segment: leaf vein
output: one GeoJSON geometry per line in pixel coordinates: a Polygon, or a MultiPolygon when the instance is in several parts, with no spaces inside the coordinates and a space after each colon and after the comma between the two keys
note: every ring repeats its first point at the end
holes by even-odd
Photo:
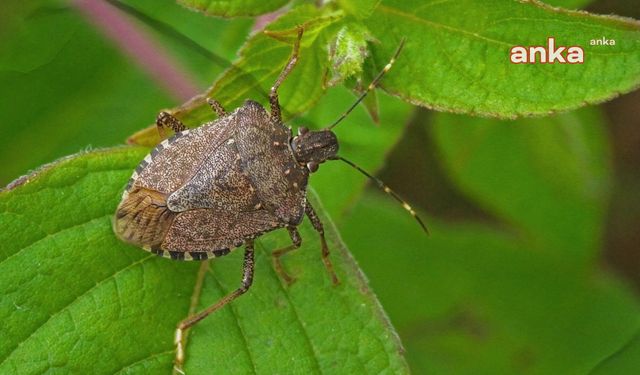
{"type": "Polygon", "coordinates": [[[26,337],[16,344],[11,352],[0,361],[0,364],[4,364],[12,355],[17,349],[32,337],[45,326],[55,317],[68,310],[73,305],[83,297],[88,295],[108,281],[116,277],[120,274],[136,266],[141,264],[150,259],[156,257],[156,255],[149,255],[128,265],[127,266],[116,271],[98,282],[93,286],[80,294],[73,300],[52,314],[50,316],[46,321],[39,325],[26,337]]]}
{"type": "Polygon", "coordinates": [[[97,221],[112,214],[105,214],[86,221],[72,225],[68,227],[61,228],[54,232],[48,233],[44,236],[39,238],[32,242],[17,250],[17,251],[5,258],[0,260],[0,265],[4,264],[5,262],[14,257],[26,249],[27,249],[38,243],[54,237],[58,235],[67,231],[82,227],[88,224],[92,224],[97,221]]]}
{"type": "Polygon", "coordinates": [[[438,28],[474,37],[494,44],[512,46],[510,43],[494,39],[472,32],[447,25],[442,24],[421,18],[413,14],[404,12],[398,9],[397,9],[382,5],[377,8],[386,13],[391,14],[413,21],[417,23],[421,23],[429,25],[435,28],[438,28]]]}
{"type": "MultiPolygon", "coordinates": [[[[243,346],[246,352],[254,374],[258,374],[253,356],[249,348],[248,341],[245,333],[240,324],[238,316],[233,303],[229,303],[229,308],[239,331],[244,345],[243,346]]],[[[228,293],[224,288],[211,268],[209,268],[208,273],[211,274],[212,278],[218,287],[224,294],[228,293]]]]}
{"type": "MultiPolygon", "coordinates": [[[[273,262],[269,262],[270,266],[268,269],[271,270],[272,275],[278,280],[277,284],[283,293],[287,301],[290,306],[297,323],[300,327],[302,332],[304,333],[304,337],[308,344],[314,360],[315,366],[319,373],[323,373],[320,364],[317,353],[310,336],[305,327],[296,309],[295,304],[290,300],[288,292],[283,284],[283,280],[281,278],[278,274],[274,267],[273,262]]],[[[263,253],[271,257],[271,254],[267,253],[264,247],[260,243],[260,247],[263,253]]],[[[302,251],[302,248],[298,249],[302,251]]]]}
{"type": "Polygon", "coordinates": [[[115,375],[120,374],[129,369],[139,364],[151,359],[155,359],[162,356],[173,353],[175,349],[169,349],[171,350],[166,350],[161,352],[153,353],[147,356],[129,363],[125,365],[117,371],[112,374],[115,375]]]}

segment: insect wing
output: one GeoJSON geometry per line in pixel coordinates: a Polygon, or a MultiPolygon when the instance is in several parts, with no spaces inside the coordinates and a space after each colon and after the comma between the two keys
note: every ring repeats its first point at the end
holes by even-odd
{"type": "Polygon", "coordinates": [[[160,245],[176,214],[167,208],[167,198],[171,192],[184,184],[185,181],[190,179],[211,151],[212,145],[219,145],[229,138],[233,131],[233,122],[228,120],[217,122],[197,129],[181,132],[162,142],[147,155],[134,172],[114,216],[113,226],[116,234],[125,241],[150,250],[160,245]]]}
{"type": "Polygon", "coordinates": [[[235,124],[234,117],[230,116],[214,122],[206,124],[198,128],[181,132],[162,142],[142,161],[134,174],[134,186],[138,186],[168,194],[172,193],[191,180],[211,153],[230,138],[235,130],[235,124]]]}
{"type": "Polygon", "coordinates": [[[259,206],[260,202],[250,179],[243,170],[242,162],[233,138],[221,145],[207,157],[195,174],[193,178],[169,196],[168,201],[169,208],[175,212],[181,212],[193,209],[204,208],[213,208],[219,211],[228,211],[233,212],[249,210],[254,207],[259,206]]]}
{"type": "Polygon", "coordinates": [[[243,212],[220,211],[213,209],[197,209],[181,213],[177,216],[168,232],[162,245],[163,250],[203,253],[210,253],[214,256],[224,255],[230,249],[239,246],[248,239],[255,238],[261,234],[278,228],[282,226],[274,215],[263,209],[243,212]]]}

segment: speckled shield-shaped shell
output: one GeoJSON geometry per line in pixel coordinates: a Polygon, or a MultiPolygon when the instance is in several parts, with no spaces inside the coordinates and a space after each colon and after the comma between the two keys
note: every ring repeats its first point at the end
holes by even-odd
{"type": "Polygon", "coordinates": [[[288,225],[299,225],[304,215],[308,171],[296,162],[289,145],[292,131],[272,119],[258,103],[247,101],[242,107],[224,117],[195,129],[181,132],[159,144],[136,168],[124,192],[114,218],[114,231],[123,240],[158,254],[175,259],[198,260],[227,254],[232,249],[266,232],[288,225]]]}

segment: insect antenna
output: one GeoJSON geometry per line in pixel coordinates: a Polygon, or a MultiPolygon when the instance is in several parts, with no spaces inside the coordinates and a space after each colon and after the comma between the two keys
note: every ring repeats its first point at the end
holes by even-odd
{"type": "Polygon", "coordinates": [[[400,43],[393,56],[383,69],[377,75],[367,88],[358,98],[334,123],[330,125],[327,129],[332,129],[351,113],[360,102],[366,97],[369,92],[375,88],[385,74],[385,73],[389,71],[403,48],[405,43],[405,37],[400,42],[400,43]]]}
{"type": "Polygon", "coordinates": [[[337,159],[341,160],[355,169],[373,181],[379,189],[380,189],[391,196],[402,205],[404,209],[408,211],[416,220],[428,236],[429,231],[424,223],[411,206],[381,180],[373,176],[357,165],[349,160],[339,156],[338,155],[337,159]]]}

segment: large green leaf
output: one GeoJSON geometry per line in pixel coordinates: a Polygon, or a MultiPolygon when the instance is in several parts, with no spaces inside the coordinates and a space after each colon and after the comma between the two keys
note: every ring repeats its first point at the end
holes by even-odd
{"type": "Polygon", "coordinates": [[[385,307],[407,350],[407,358],[416,374],[583,374],[624,345],[640,326],[640,307],[635,296],[619,282],[596,268],[567,263],[551,255],[532,250],[527,240],[484,225],[467,223],[447,224],[432,218],[427,220],[432,234],[427,238],[401,207],[385,196],[370,194],[360,201],[341,226],[342,235],[369,278],[373,289],[385,307]]]}
{"type": "MultiPolygon", "coordinates": [[[[0,192],[0,260],[0,317],[3,322],[3,338],[0,342],[0,373],[29,374],[63,370],[72,373],[148,373],[169,372],[173,357],[173,329],[188,312],[198,269],[196,262],[178,262],[156,257],[117,240],[111,230],[111,219],[122,190],[134,167],[148,150],[143,148],[117,148],[86,153],[57,162],[13,184],[8,191],[0,192]]],[[[299,279],[291,286],[286,286],[271,267],[270,251],[289,243],[285,233],[272,233],[258,240],[255,282],[249,293],[193,328],[189,337],[186,368],[189,373],[281,373],[291,371],[303,373],[406,373],[406,367],[396,335],[328,218],[322,214],[341,286],[333,286],[321,263],[318,237],[307,221],[302,225],[303,247],[284,259],[285,267],[299,279]]],[[[215,260],[206,275],[198,306],[204,307],[239,285],[241,273],[241,250],[215,260]]],[[[321,212],[317,199],[311,197],[321,212]]]]}
{"type": "Polygon", "coordinates": [[[576,108],[589,103],[598,103],[638,87],[640,83],[640,23],[632,20],[553,8],[536,1],[493,0],[489,1],[422,1],[386,0],[377,7],[373,14],[365,23],[381,43],[372,46],[373,54],[378,67],[383,67],[402,38],[406,38],[406,46],[394,69],[396,73],[387,78],[383,85],[387,91],[410,102],[439,110],[505,118],[510,118],[522,115],[543,114],[576,108]],[[548,37],[556,37],[556,45],[569,46],[578,45],[584,48],[585,64],[511,64],[509,58],[510,49],[514,46],[529,46],[546,45],[548,37]],[[590,46],[590,40],[604,37],[616,40],[616,46],[590,46]]]}
{"type": "Polygon", "coordinates": [[[596,108],[586,108],[581,110],[551,117],[503,121],[473,118],[458,115],[438,114],[434,119],[433,135],[447,170],[460,189],[471,197],[486,209],[515,227],[518,232],[541,251],[565,257],[567,261],[576,262],[592,259],[600,245],[604,212],[610,191],[609,151],[602,116],[596,108]]]}
{"type": "Polygon", "coordinates": [[[261,0],[178,0],[179,3],[190,8],[204,12],[205,14],[224,17],[245,16],[253,16],[258,15],[276,10],[289,2],[289,0],[271,0],[267,1],[261,0]]]}

